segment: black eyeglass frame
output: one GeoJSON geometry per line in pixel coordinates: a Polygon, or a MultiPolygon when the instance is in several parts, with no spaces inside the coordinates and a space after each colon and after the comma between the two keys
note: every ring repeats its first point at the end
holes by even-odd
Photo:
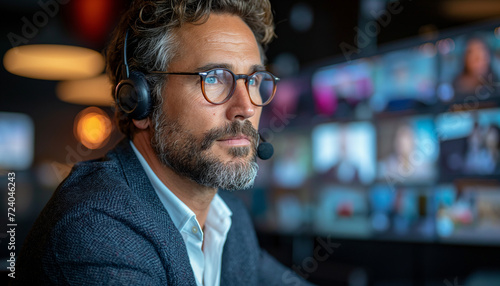
{"type": "Polygon", "coordinates": [[[231,70],[224,68],[216,68],[203,72],[195,72],[191,73],[187,72],[174,72],[154,71],[150,71],[147,73],[154,74],[179,75],[199,75],[201,79],[201,85],[202,93],[205,99],[210,103],[216,105],[220,105],[226,103],[231,98],[234,93],[237,84],[237,80],[241,79],[245,79],[245,84],[250,100],[253,105],[260,107],[266,106],[271,102],[275,95],[278,83],[280,79],[271,73],[267,71],[256,71],[248,75],[244,74],[234,74],[231,70]],[[231,90],[224,100],[220,102],[214,102],[209,99],[205,92],[205,80],[209,73],[218,70],[223,70],[228,72],[232,75],[233,79],[233,84],[231,90]],[[258,104],[254,102],[250,94],[249,85],[249,78],[258,73],[264,73],[270,76],[273,80],[273,90],[271,95],[267,101],[262,104],[258,104]]]}

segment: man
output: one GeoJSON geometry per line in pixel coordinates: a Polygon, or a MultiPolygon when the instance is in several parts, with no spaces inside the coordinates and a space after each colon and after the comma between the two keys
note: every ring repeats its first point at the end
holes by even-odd
{"type": "Polygon", "coordinates": [[[259,138],[257,130],[262,107],[273,98],[277,78],[263,70],[263,47],[274,36],[270,6],[267,0],[224,0],[215,1],[135,1],[124,15],[107,50],[107,72],[117,86],[114,92],[117,103],[116,115],[120,130],[128,137],[103,159],[77,164],[67,179],[62,183],[40,215],[26,241],[18,262],[17,284],[29,285],[60,284],[92,285],[96,284],[155,285],[288,285],[308,284],[260,249],[249,217],[242,204],[228,192],[218,192],[218,189],[243,189],[251,186],[257,171],[255,160],[259,138]]]}

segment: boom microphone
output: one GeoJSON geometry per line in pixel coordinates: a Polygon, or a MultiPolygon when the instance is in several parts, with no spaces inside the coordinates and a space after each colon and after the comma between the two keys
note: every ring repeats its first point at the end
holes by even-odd
{"type": "Polygon", "coordinates": [[[274,152],[274,148],[273,148],[272,144],[269,143],[265,141],[265,140],[259,133],[259,141],[263,141],[258,145],[257,150],[257,155],[260,159],[265,160],[267,160],[271,158],[274,152]]]}

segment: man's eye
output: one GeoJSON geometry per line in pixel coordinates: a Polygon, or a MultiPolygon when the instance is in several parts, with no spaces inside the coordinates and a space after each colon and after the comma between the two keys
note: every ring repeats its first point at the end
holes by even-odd
{"type": "Polygon", "coordinates": [[[210,77],[206,77],[205,82],[207,84],[215,84],[219,83],[219,81],[217,77],[213,76],[208,76],[210,77]]]}
{"type": "Polygon", "coordinates": [[[254,86],[258,86],[260,83],[260,79],[256,77],[253,77],[248,79],[248,84],[254,86]]]}

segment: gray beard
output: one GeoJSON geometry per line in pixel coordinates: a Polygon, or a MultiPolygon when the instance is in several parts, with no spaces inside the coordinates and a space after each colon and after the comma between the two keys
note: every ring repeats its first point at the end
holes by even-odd
{"type": "Polygon", "coordinates": [[[162,113],[153,115],[154,134],[151,140],[152,147],[161,163],[169,167],[176,173],[204,186],[229,190],[238,190],[252,187],[259,167],[256,162],[256,147],[258,143],[258,137],[257,132],[249,121],[242,122],[236,121],[221,128],[214,128],[205,133],[201,141],[196,139],[194,135],[190,133],[176,120],[170,120],[162,113]],[[233,147],[229,149],[229,153],[235,160],[225,163],[221,161],[214,155],[209,153],[209,149],[217,139],[227,135],[245,134],[252,140],[252,147],[233,147]],[[252,152],[250,159],[245,158],[252,152]]]}

